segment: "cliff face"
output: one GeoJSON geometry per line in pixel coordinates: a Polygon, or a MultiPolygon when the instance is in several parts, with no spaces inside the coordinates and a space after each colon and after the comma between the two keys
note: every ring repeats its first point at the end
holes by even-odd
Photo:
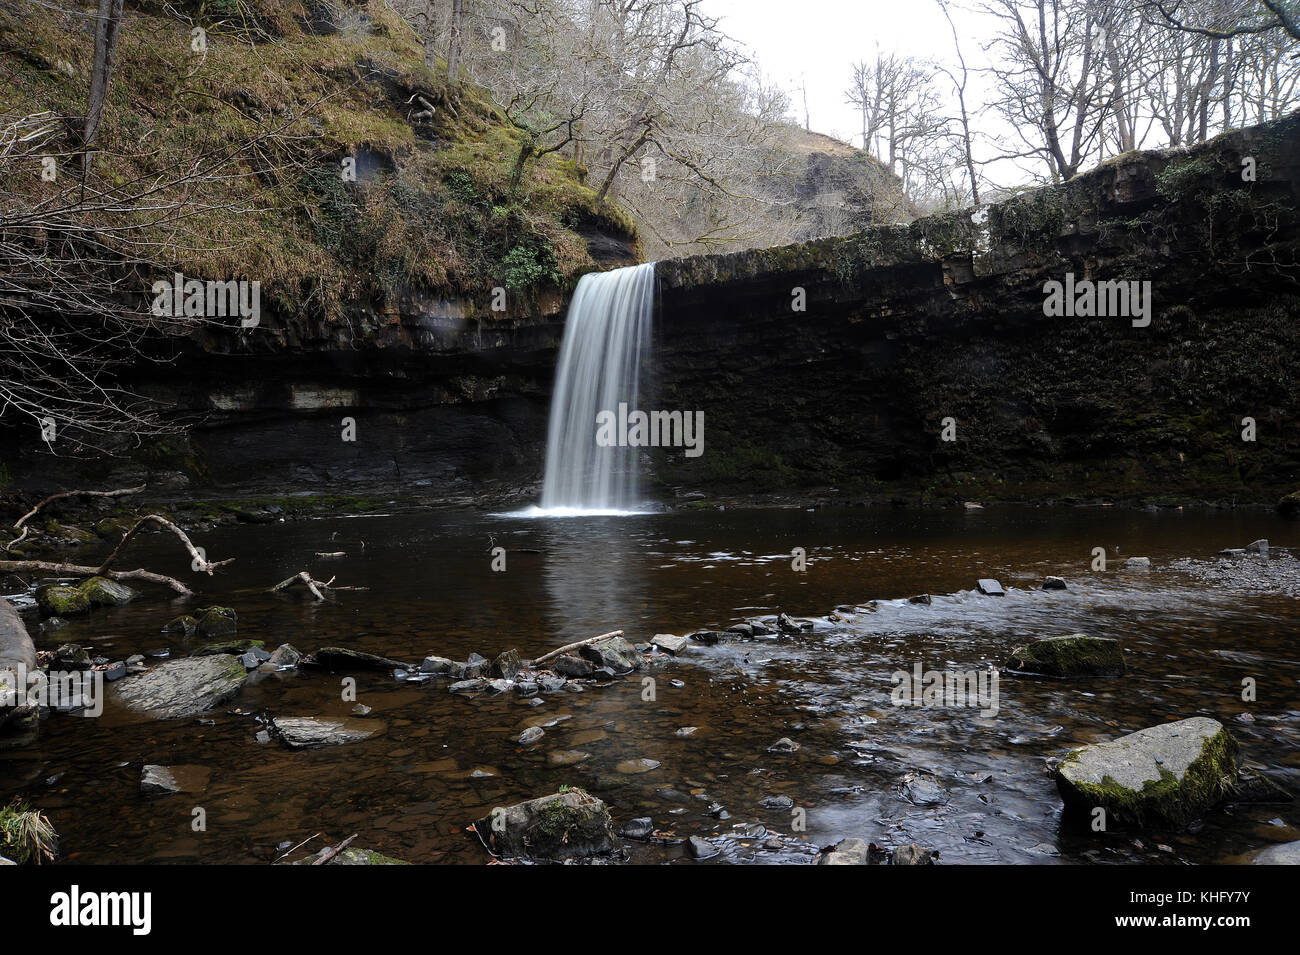
{"type": "Polygon", "coordinates": [[[1300,344],[1300,117],[1226,135],[1195,150],[1123,155],[1060,187],[1037,190],[989,208],[790,247],[660,263],[659,407],[705,411],[706,453],[691,461],[678,454],[660,456],[658,474],[666,485],[741,490],[828,487],[871,495],[921,491],[940,497],[1088,497],[1273,501],[1300,482],[1300,429],[1296,358],[1300,344]],[[1150,324],[1121,315],[1044,315],[1045,282],[1067,282],[1068,272],[1082,290],[1090,280],[1150,283],[1150,324]],[[1255,441],[1242,440],[1246,416],[1255,419],[1255,441]],[[806,312],[793,309],[800,288],[806,297],[806,312]]]}
{"type": "MultiPolygon", "coordinates": [[[[1300,484],[1300,398],[1295,357],[1300,351],[1300,117],[1230,134],[1195,150],[1125,155],[1067,183],[980,210],[780,248],[660,262],[652,407],[705,412],[705,453],[697,459],[657,451],[651,462],[660,485],[716,493],[832,488],[862,496],[1053,498],[1271,500],[1300,484]],[[1136,328],[1131,316],[1046,316],[1044,286],[1069,274],[1078,282],[1108,280],[1150,284],[1150,323],[1136,328]],[[1241,440],[1245,417],[1255,419],[1256,441],[1241,440]],[[1255,179],[1243,180],[1243,159],[1252,159],[1255,179]],[[800,289],[807,309],[793,310],[800,289]]],[[[549,396],[566,303],[557,292],[502,316],[479,302],[407,293],[389,314],[359,309],[344,323],[281,315],[256,334],[210,333],[183,342],[166,363],[139,365],[130,384],[200,418],[188,442],[167,443],[75,475],[14,444],[3,449],[12,477],[33,489],[76,480],[118,484],[141,478],[179,493],[341,492],[373,487],[443,496],[487,490],[521,491],[541,477],[549,396]],[[355,441],[345,440],[346,418],[355,420],[355,441]]],[[[614,235],[610,265],[627,260],[614,235]]]]}

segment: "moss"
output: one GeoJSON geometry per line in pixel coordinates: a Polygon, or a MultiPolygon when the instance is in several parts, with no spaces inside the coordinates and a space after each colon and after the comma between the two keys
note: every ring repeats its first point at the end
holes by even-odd
{"type": "Polygon", "coordinates": [[[62,617],[79,615],[87,613],[91,610],[91,602],[88,596],[78,587],[62,585],[46,585],[36,589],[35,597],[42,616],[57,616],[62,617]]]}
{"type": "MultiPolygon", "coordinates": [[[[1237,744],[1226,728],[1220,728],[1219,732],[1204,741],[1200,755],[1188,768],[1181,781],[1171,771],[1161,768],[1159,780],[1148,780],[1141,791],[1123,786],[1107,775],[1097,784],[1072,781],[1071,785],[1083,800],[1096,807],[1104,807],[1116,821],[1141,826],[1153,824],[1183,827],[1199,817],[1205,810],[1221,801],[1229,793],[1237,772],[1236,760],[1237,744]]],[[[1063,758],[1062,764],[1078,761],[1080,752],[1076,749],[1063,758]]]]}
{"type": "Polygon", "coordinates": [[[1092,675],[1118,675],[1126,669],[1122,649],[1117,641],[1080,635],[1076,635],[1038,640],[1016,648],[1007,663],[1009,669],[1030,673],[1061,677],[1092,675]]]}

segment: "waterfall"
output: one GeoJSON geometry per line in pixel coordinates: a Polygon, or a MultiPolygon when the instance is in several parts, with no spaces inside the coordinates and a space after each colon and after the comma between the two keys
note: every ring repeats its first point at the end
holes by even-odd
{"type": "Polygon", "coordinates": [[[541,505],[543,513],[626,512],[640,505],[637,466],[637,447],[603,447],[597,445],[597,415],[603,411],[617,413],[621,404],[638,409],[641,365],[649,346],[654,298],[654,263],[583,275],[576,289],[567,313],[550,414],[544,484],[541,505]]]}

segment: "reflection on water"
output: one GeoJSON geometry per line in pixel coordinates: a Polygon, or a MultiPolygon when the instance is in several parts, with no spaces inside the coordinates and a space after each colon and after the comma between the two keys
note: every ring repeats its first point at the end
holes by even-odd
{"type": "MultiPolygon", "coordinates": [[[[49,719],[37,745],[0,755],[0,800],[20,793],[48,812],[74,861],[260,861],[284,840],[346,838],[415,862],[483,862],[485,854],[463,827],[493,806],[578,784],[601,794],[619,823],[648,814],[662,832],[713,837],[725,851],[714,861],[807,862],[819,845],[855,835],[889,846],[913,840],[939,849],[943,862],[1225,862],[1263,844],[1300,838],[1295,805],[1240,806],[1211,815],[1196,832],[1097,835],[1065,823],[1045,761],[1080,743],[1105,739],[1164,720],[1204,714],[1228,723],[1250,761],[1293,790],[1300,789],[1300,666],[1295,661],[1297,560],[1280,555],[1247,573],[1210,555],[1262,536],[1285,545],[1295,528],[1264,515],[992,507],[981,511],[857,510],[701,511],[554,521],[442,511],[222,529],[199,536],[210,557],[237,559],[193,604],[158,594],[75,623],[44,643],[87,642],[109,657],[190,649],[160,626],[178,612],[211,602],[238,608],[241,636],[310,649],[337,643],[413,661],[430,652],[460,659],[516,647],[526,656],[615,628],[637,641],[782,611],[815,620],[815,631],[789,642],[766,640],[704,648],[654,670],[656,699],[645,701],[640,678],[529,701],[451,696],[441,682],[399,683],[386,674],[356,674],[361,699],[388,727],[380,738],[335,749],[295,752],[254,739],[269,716],[347,714],[337,673],[258,674],[236,700],[199,721],[143,722],[110,706],[102,720],[49,719]],[[1124,678],[1068,682],[1002,677],[999,713],[891,706],[892,673],[914,667],[971,670],[999,664],[1018,641],[1080,631],[1122,639],[1131,671],[1124,678]],[[146,801],[137,791],[143,763],[199,763],[214,770],[206,793],[146,801]],[[342,593],[330,604],[266,592],[270,585],[301,570],[369,590],[342,593]],[[1008,596],[986,598],[971,588],[980,576],[1001,579],[1008,596]],[[523,748],[515,739],[530,724],[544,727],[542,742],[523,748]],[[1045,573],[1067,578],[1067,592],[1038,590],[1045,573]],[[1089,571],[1094,546],[1111,555],[1109,571],[1089,571]],[[189,827],[195,804],[207,810],[208,832],[189,827]],[[801,744],[794,754],[768,752],[781,736],[801,744]],[[1240,699],[1245,676],[1258,681],[1258,701],[1240,699]],[[1126,556],[1151,556],[1150,570],[1125,569],[1126,556]],[[792,805],[807,812],[807,832],[793,831],[792,805]],[[643,758],[660,766],[632,775],[625,761],[643,758]],[[492,570],[493,547],[506,548],[506,571],[492,570]],[[806,573],[791,568],[796,546],[808,553],[806,573]],[[929,606],[900,598],[931,593],[929,606]]],[[[173,542],[154,537],[138,553],[139,565],[193,579],[173,542]]],[[[680,846],[637,844],[637,861],[678,861],[680,846]]]]}

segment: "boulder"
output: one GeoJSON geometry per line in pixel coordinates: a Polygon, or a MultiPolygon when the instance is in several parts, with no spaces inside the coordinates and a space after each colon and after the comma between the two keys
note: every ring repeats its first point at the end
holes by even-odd
{"type": "Polygon", "coordinates": [[[107,578],[97,576],[90,578],[82,583],[79,588],[86,597],[92,607],[123,606],[139,595],[133,588],[107,578]]]}
{"type": "Polygon", "coordinates": [[[216,606],[210,606],[196,611],[194,616],[196,621],[195,634],[200,637],[206,639],[230,636],[237,632],[237,612],[231,608],[216,606]]]}
{"type": "Polygon", "coordinates": [[[449,675],[451,671],[456,665],[455,661],[445,657],[432,655],[426,657],[422,662],[420,668],[420,672],[425,673],[443,675],[449,675]]]}
{"type": "Polygon", "coordinates": [[[180,633],[187,637],[193,636],[197,630],[198,626],[198,622],[196,618],[190,615],[181,615],[171,620],[162,628],[162,632],[169,633],[180,633]]]}
{"type": "Polygon", "coordinates": [[[1109,676],[1122,674],[1126,668],[1122,647],[1118,640],[1078,634],[1037,640],[1015,648],[1005,664],[1006,669],[1024,673],[1056,677],[1109,676]]]}
{"type": "Polygon", "coordinates": [[[512,649],[499,654],[493,661],[490,670],[491,676],[498,679],[513,680],[524,667],[524,662],[518,650],[512,649]]]}
{"type": "Polygon", "coordinates": [[[78,587],[59,584],[50,584],[36,588],[35,597],[41,615],[47,617],[53,616],[64,617],[84,614],[89,612],[91,605],[89,597],[78,587]]]}
{"type": "Polygon", "coordinates": [[[290,668],[297,667],[302,657],[300,652],[290,644],[286,643],[281,645],[274,651],[270,655],[266,662],[278,668],[290,668]]]}
{"type": "Polygon", "coordinates": [[[817,865],[867,865],[869,858],[869,844],[864,840],[856,838],[850,838],[842,840],[820,856],[817,865]]]}
{"type": "Polygon", "coordinates": [[[1067,586],[1066,581],[1062,578],[1058,576],[1053,576],[1049,575],[1044,578],[1042,585],[1042,590],[1066,590],[1067,586]]]}
{"type": "Polygon", "coordinates": [[[1005,590],[997,580],[986,578],[978,580],[977,585],[979,593],[990,596],[1005,596],[1005,590]]]}
{"type": "Polygon", "coordinates": [[[606,667],[616,675],[631,672],[641,667],[642,661],[632,644],[622,637],[611,637],[597,643],[583,646],[580,651],[581,656],[592,663],[596,668],[606,667]]]}
{"type": "Polygon", "coordinates": [[[603,801],[579,788],[565,791],[497,809],[475,823],[475,830],[488,849],[498,856],[543,861],[564,861],[611,854],[619,848],[607,808],[603,801]]]}
{"type": "Polygon", "coordinates": [[[176,719],[194,716],[234,696],[247,680],[247,671],[237,658],[227,653],[167,661],[145,672],[128,677],[113,684],[112,692],[121,703],[132,711],[161,719],[176,719]]]}
{"type": "Polygon", "coordinates": [[[374,720],[361,721],[349,718],[327,719],[304,717],[276,717],[270,722],[281,738],[290,748],[315,748],[349,743],[369,738],[382,732],[385,725],[374,720]]]}
{"type": "Polygon", "coordinates": [[[1082,747],[1067,754],[1055,769],[1056,782],[1067,807],[1090,812],[1098,806],[1106,809],[1109,822],[1182,828],[1228,797],[1238,774],[1236,741],[1220,722],[1204,717],[1195,717],[1140,730],[1112,741],[1082,747]]]}
{"type": "Polygon", "coordinates": [[[1260,539],[1247,544],[1244,549],[1246,553],[1253,554],[1259,554],[1268,555],[1270,547],[1268,539],[1260,539]]]}

